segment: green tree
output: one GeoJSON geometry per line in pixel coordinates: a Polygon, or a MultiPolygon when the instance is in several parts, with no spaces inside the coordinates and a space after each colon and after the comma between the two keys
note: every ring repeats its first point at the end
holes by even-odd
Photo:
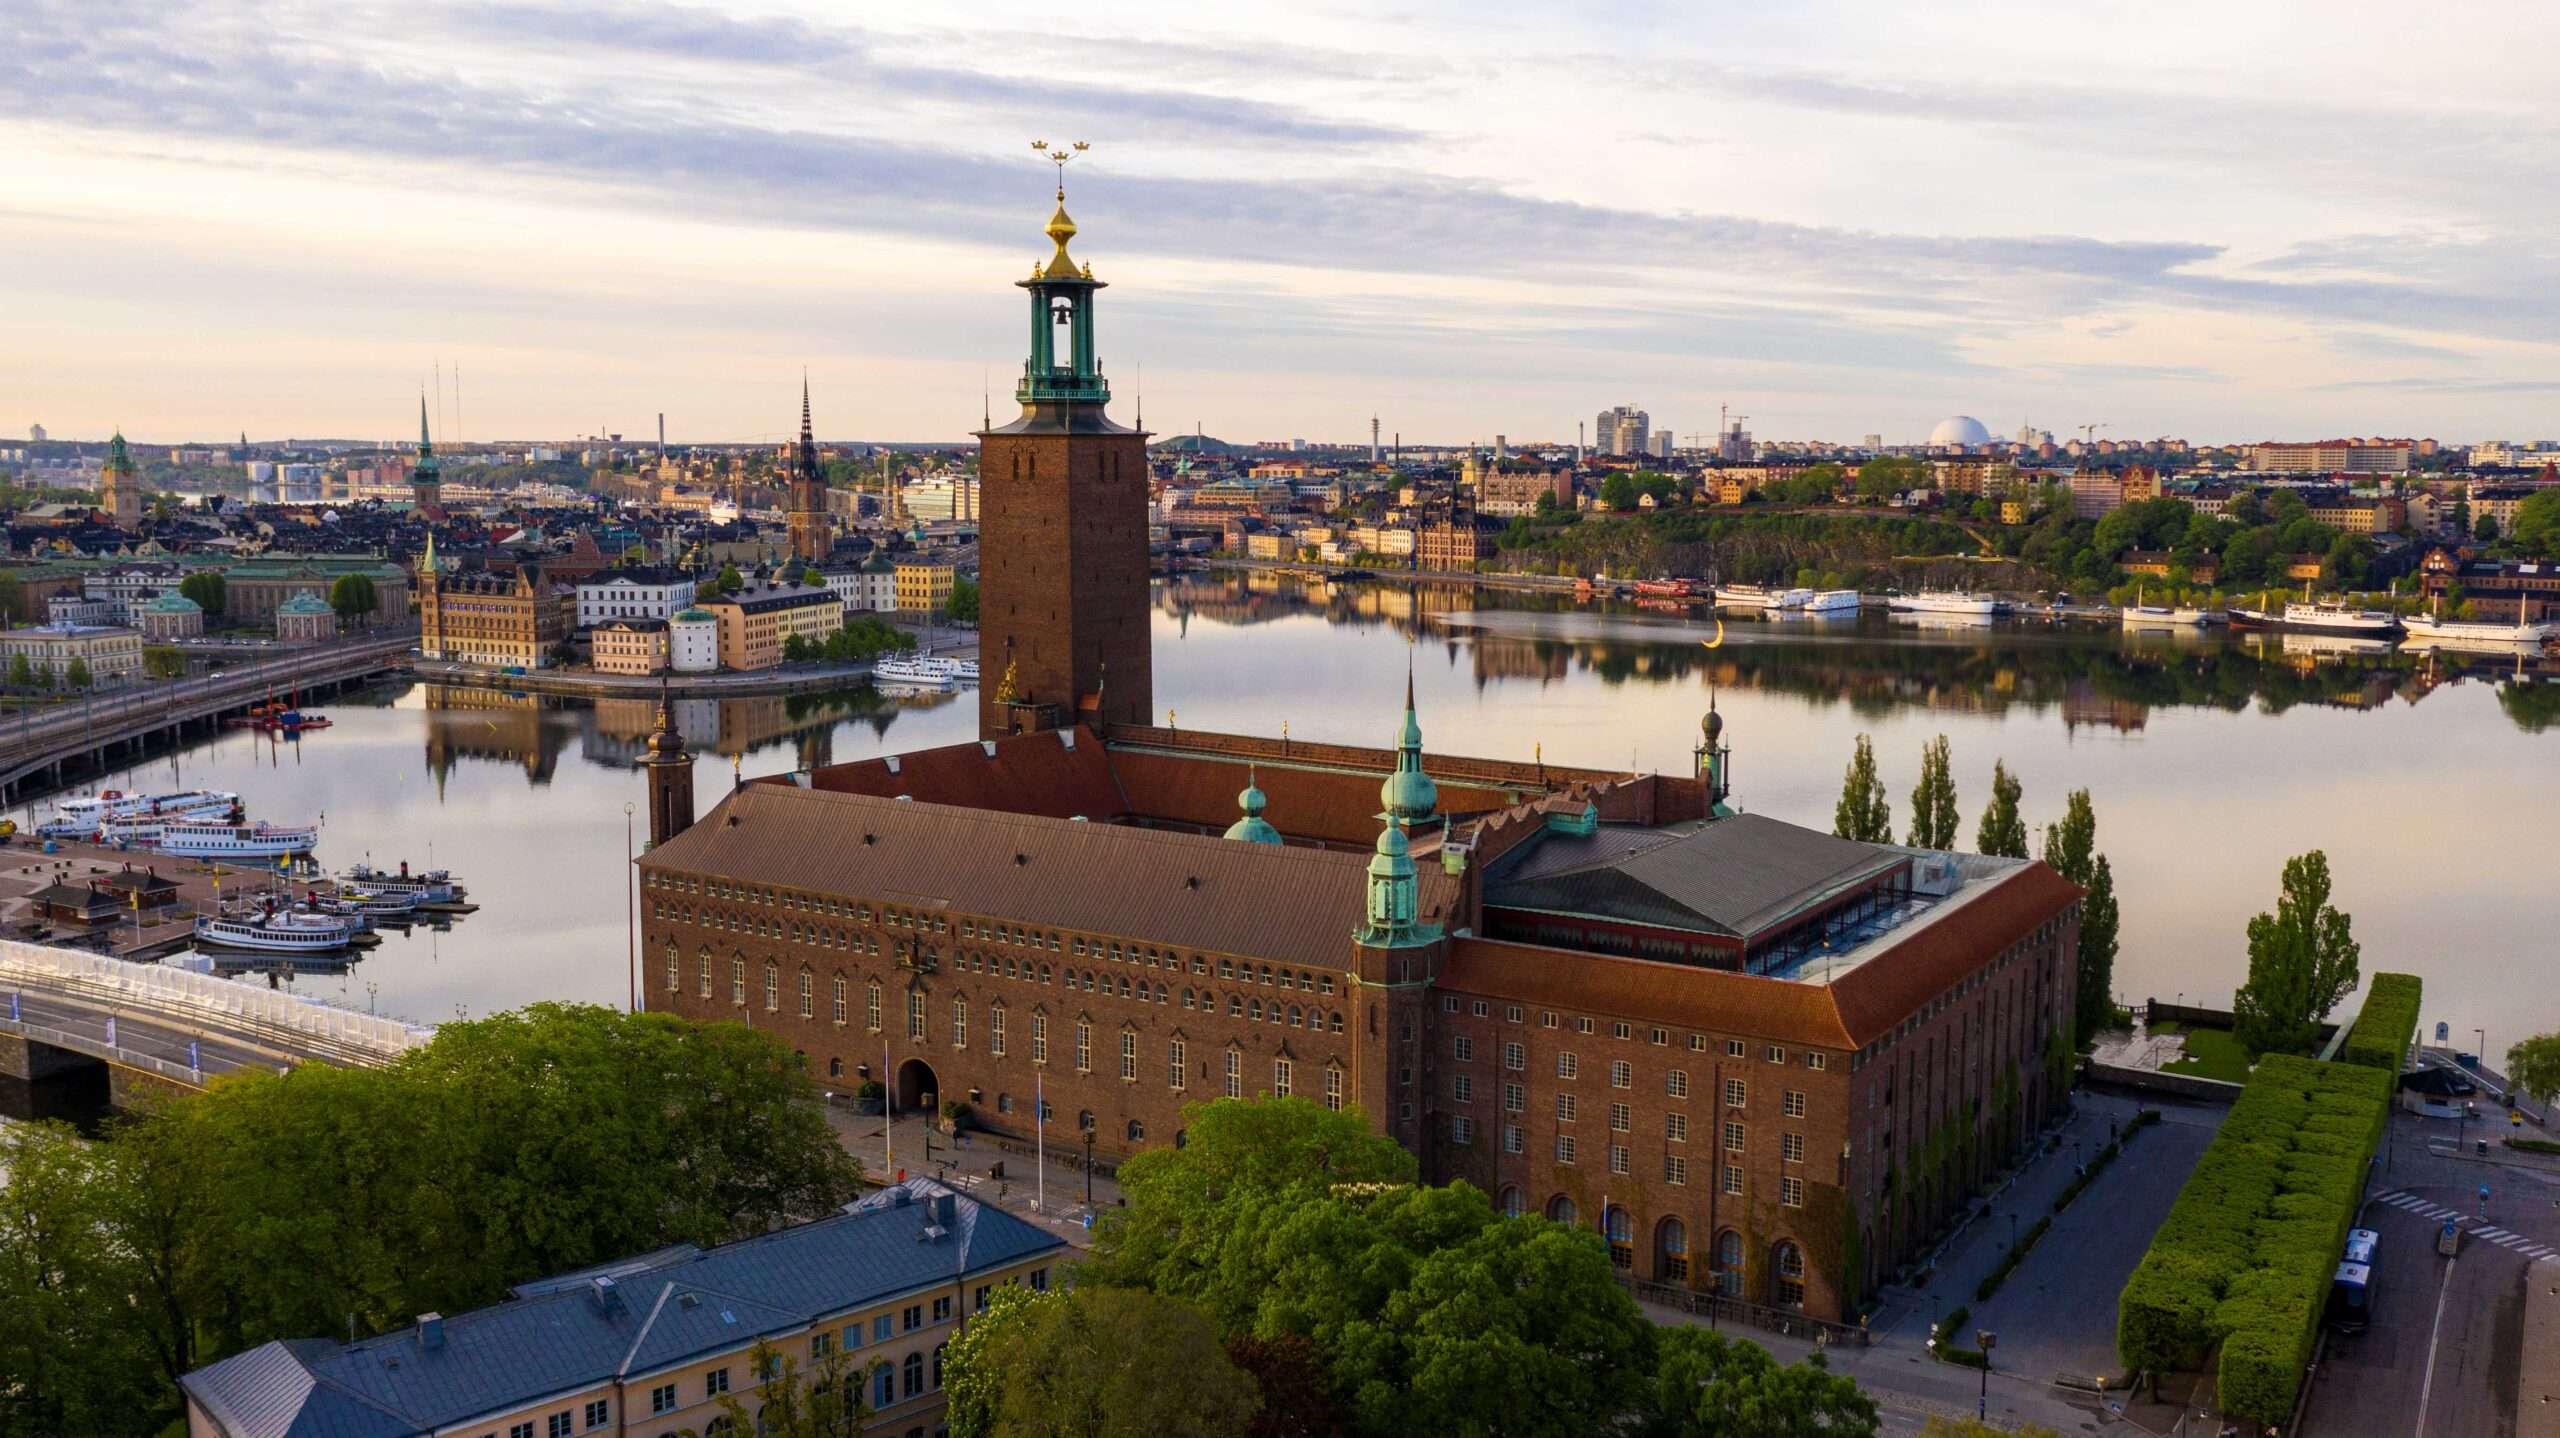
{"type": "Polygon", "coordinates": [[[63,1124],[0,1124],[0,1395],[0,1438],[46,1438],[66,1434],[137,1438],[154,1433],[178,1412],[168,1374],[148,1340],[144,1312],[133,1300],[148,1286],[131,1250],[110,1221],[113,1194],[122,1184],[111,1154],[63,1124]]]}
{"type": "Polygon", "coordinates": [[[2112,974],[2119,947],[2120,917],[2109,859],[2102,853],[2095,857],[2083,902],[2079,941],[2078,1021],[2083,1039],[2112,1024],[2114,1008],[2112,974]]]}
{"type": "Polygon", "coordinates": [[[332,583],[327,601],[342,621],[351,622],[370,616],[379,606],[377,587],[370,576],[354,573],[342,575],[332,583]]]}
{"type": "Polygon", "coordinates": [[[1913,847],[1950,850],[1958,844],[1959,815],[1958,798],[1952,777],[1950,743],[1945,735],[1939,735],[1924,745],[1920,778],[1911,796],[1912,817],[1908,842],[1913,847]]]}
{"type": "Polygon", "coordinates": [[[1781,1365],[1759,1344],[1695,1326],[1678,1326],[1660,1333],[1654,1366],[1634,1423],[1618,1426],[1632,1438],[1847,1438],[1880,1432],[1880,1411],[1851,1378],[1830,1374],[1819,1353],[1797,1364],[1781,1365]]]}
{"type": "Polygon", "coordinates": [[[226,587],[224,576],[219,572],[204,571],[184,576],[179,585],[180,594],[198,605],[209,620],[224,614],[226,587]]]}
{"type": "Polygon", "coordinates": [[[33,616],[27,601],[24,583],[13,575],[0,574],[0,628],[12,627],[33,616]]]}
{"type": "Polygon", "coordinates": [[[1638,490],[1632,475],[1622,471],[1610,475],[1603,481],[1599,491],[1599,499],[1604,506],[1613,511],[1629,511],[1637,506],[1638,490]]]}
{"type": "Polygon", "coordinates": [[[1992,784],[1993,796],[1978,824],[1976,848],[1983,855],[2024,859],[2028,856],[2028,835],[2021,812],[2022,784],[2005,769],[2005,762],[1996,761],[1992,784]]]}
{"type": "Polygon", "coordinates": [[[2535,558],[2560,558],[2560,488],[2546,487],[2526,498],[2515,511],[2511,538],[2524,553],[2535,558]]]}
{"type": "Polygon", "coordinates": [[[1877,770],[1871,739],[1863,733],[1857,736],[1853,757],[1845,773],[1843,790],[1835,811],[1835,836],[1874,843],[1890,843],[1893,835],[1889,800],[1877,770]]]}
{"type": "Polygon", "coordinates": [[[2500,530],[2495,514],[2483,512],[2479,515],[2473,529],[2474,538],[2482,542],[2493,542],[2499,538],[2500,530]]]}
{"type": "MultiPolygon", "coordinates": [[[[862,1438],[871,1412],[864,1395],[866,1373],[857,1356],[836,1345],[804,1367],[759,1339],[750,1352],[750,1372],[754,1377],[750,1403],[732,1391],[721,1396],[718,1419],[729,1438],[742,1438],[751,1432],[759,1438],[862,1438]]],[[[680,1429],[682,1438],[705,1438],[703,1429],[680,1429]]]]}
{"type": "Polygon", "coordinates": [[[380,1069],[300,1065],[285,1073],[246,1071],[128,1125],[109,1145],[148,1171],[186,1175],[189,1228],[171,1268],[171,1301],[208,1360],[275,1338],[398,1325],[422,1311],[460,1311],[499,1300],[509,1284],[683,1241],[710,1244],[763,1232],[785,1219],[823,1214],[857,1192],[858,1166],[839,1146],[801,1061],[776,1038],[732,1023],[697,1025],[666,1015],[550,1004],[440,1027],[433,1042],[380,1069]],[[276,1192],[329,1196],[295,1208],[293,1223],[277,1223],[276,1192]]]}
{"type": "Polygon", "coordinates": [[[735,593],[745,588],[745,579],[734,563],[726,563],[719,571],[713,585],[715,589],[724,594],[735,593]]]}
{"type": "Polygon", "coordinates": [[[2234,999],[2236,1037],[2252,1058],[2267,1052],[2307,1053],[2316,1040],[2318,1025],[2357,983],[2360,948],[2352,936],[2351,917],[2330,905],[2331,878],[2324,850],[2314,850],[2285,862],[2276,912],[2256,915],[2248,923],[2249,977],[2234,999]]]}
{"type": "Polygon", "coordinates": [[[186,655],[178,648],[171,645],[154,645],[146,648],[143,655],[145,672],[153,677],[165,679],[183,677],[187,668],[186,655]]]}
{"type": "Polygon", "coordinates": [[[1244,1432],[1244,1438],[1346,1438],[1349,1420],[1332,1393],[1312,1344],[1303,1335],[1287,1334],[1270,1340],[1242,1334],[1228,1339],[1225,1350],[1237,1367],[1255,1379],[1262,1405],[1244,1432]]]}
{"type": "Polygon", "coordinates": [[[93,682],[93,674],[85,658],[73,656],[66,665],[63,672],[64,687],[75,692],[88,690],[93,682]]]}
{"type": "Polygon", "coordinates": [[[2089,790],[2074,790],[2066,799],[2066,814],[2060,823],[2046,825],[2041,856],[2043,862],[2073,882],[2085,886],[2093,873],[2095,825],[2094,810],[2089,790]]]}
{"type": "Polygon", "coordinates": [[[36,682],[35,671],[27,655],[21,652],[12,658],[8,670],[8,683],[19,688],[32,688],[36,682]]]}
{"type": "Polygon", "coordinates": [[[976,623],[980,615],[980,591],[978,582],[966,576],[956,576],[946,612],[949,619],[964,623],[976,623]]]}
{"type": "Polygon", "coordinates": [[[1244,1429],[1261,1405],[1257,1383],[1226,1355],[1206,1314],[1178,1300],[1132,1289],[1081,1287],[1009,1303],[978,1318],[944,1356],[948,1417],[954,1438],[1226,1438],[1244,1429]]]}
{"type": "Polygon", "coordinates": [[[2534,1037],[2511,1046],[2506,1055],[2506,1074],[2515,1088],[2545,1100],[2546,1104],[2560,1094],[2560,1033],[2534,1037]]]}
{"type": "Polygon", "coordinates": [[[1373,1133],[1357,1107],[1334,1111],[1305,1099],[1279,1098],[1186,1105],[1183,1110],[1183,1145],[1149,1149],[1124,1162],[1117,1177],[1127,1206],[1105,1213],[1087,1266],[1102,1281],[1182,1293],[1212,1258],[1212,1247],[1222,1240],[1231,1206],[1261,1195],[1319,1191],[1338,1183],[1411,1183],[1418,1172],[1412,1155],[1392,1140],[1373,1133]]]}
{"type": "Polygon", "coordinates": [[[1885,500],[1900,492],[1925,485],[1929,474],[1928,467],[1919,460],[1892,456],[1884,456],[1867,461],[1857,472],[1856,493],[1862,499],[1885,500]]]}

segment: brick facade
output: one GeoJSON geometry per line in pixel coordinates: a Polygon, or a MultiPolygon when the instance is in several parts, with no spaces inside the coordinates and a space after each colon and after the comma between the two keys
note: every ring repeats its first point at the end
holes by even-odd
{"type": "Polygon", "coordinates": [[[1054,706],[1059,721],[1071,721],[1084,697],[1102,690],[1105,723],[1148,723],[1153,714],[1147,571],[1146,465],[1143,435],[1130,431],[1095,433],[991,431],[981,436],[981,553],[1004,561],[984,563],[980,583],[981,734],[989,738],[1013,731],[1014,720],[998,703],[1010,667],[1014,701],[1054,706]]]}

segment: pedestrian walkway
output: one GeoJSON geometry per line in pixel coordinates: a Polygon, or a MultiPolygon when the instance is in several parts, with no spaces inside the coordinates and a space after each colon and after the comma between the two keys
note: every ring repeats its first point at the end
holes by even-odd
{"type": "Polygon", "coordinates": [[[2428,1200],[2409,1192],[2396,1190],[2377,1195],[2372,1201],[2433,1221],[2451,1221],[2466,1227],[2472,1238],[2516,1252],[2534,1262],[2560,1262],[2560,1250],[2501,1228],[2487,1225],[2477,1218],[2456,1208],[2428,1200]]]}

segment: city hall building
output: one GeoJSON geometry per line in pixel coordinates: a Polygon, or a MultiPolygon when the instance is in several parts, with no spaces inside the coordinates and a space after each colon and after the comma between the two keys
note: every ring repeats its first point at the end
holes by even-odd
{"type": "Polygon", "coordinates": [[[1181,730],[1155,723],[1147,631],[1144,435],[1111,422],[1091,330],[1095,278],[1068,256],[1063,202],[1047,228],[1056,253],[1028,279],[1033,351],[1017,391],[1021,418],[983,433],[980,740],[745,781],[696,820],[689,753],[666,715],[648,745],[651,850],[640,860],[649,1003],[702,1019],[738,1019],[777,1034],[833,1081],[881,1080],[900,1110],[961,1101],[984,1128],[1122,1155],[1181,1139],[1185,1104],[1280,1094],[1359,1112],[1417,1155],[1426,1180],[1474,1182],[1507,1210],[1598,1227],[1625,1276],[1836,1319],[1910,1255],[2049,1118],[2067,1081],[2080,891],[2041,863],[1860,843],[1730,808],[1723,722],[1710,705],[1687,777],[1430,754],[1411,692],[1380,704],[1380,749],[1181,730]]]}

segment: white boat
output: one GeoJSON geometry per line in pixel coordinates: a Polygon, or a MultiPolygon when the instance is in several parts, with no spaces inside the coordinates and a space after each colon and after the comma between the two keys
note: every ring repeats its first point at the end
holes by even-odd
{"type": "Polygon", "coordinates": [[[2124,628],[2201,627],[2209,622],[2206,611],[2193,606],[2151,606],[2143,603],[2144,591],[2138,588],[2136,603],[2120,610],[2121,622],[2124,628]]]}
{"type": "Polygon", "coordinates": [[[358,916],[367,919],[404,918],[414,913],[420,901],[414,894],[398,893],[355,887],[342,887],[332,894],[314,901],[319,908],[329,913],[358,916]]]}
{"type": "Polygon", "coordinates": [[[2292,601],[2279,612],[2263,605],[2259,609],[2234,607],[2229,611],[2231,624],[2237,629],[2257,629],[2361,639],[2389,639],[2399,632],[2400,620],[2389,612],[2357,609],[2334,602],[2292,601]]]}
{"type": "Polygon", "coordinates": [[[1741,609],[1784,610],[1798,610],[1806,608],[1815,598],[1812,590],[1805,588],[1776,589],[1757,585],[1719,586],[1714,590],[1717,605],[1741,609]]]}
{"type": "Polygon", "coordinates": [[[329,952],[347,947],[361,929],[362,921],[355,916],[320,913],[307,910],[257,907],[238,910],[217,916],[199,915],[194,921],[194,937],[199,944],[224,948],[279,952],[329,952]]]}
{"type": "Polygon", "coordinates": [[[1990,618],[1996,613],[1995,601],[1990,596],[1948,591],[1922,591],[1916,594],[1891,596],[1888,608],[1897,613],[1954,615],[1990,618]]]}
{"type": "Polygon", "coordinates": [[[910,653],[902,653],[874,661],[871,678],[877,683],[947,691],[956,683],[953,673],[945,667],[954,661],[929,659],[910,653]]]}
{"type": "Polygon", "coordinates": [[[209,818],[237,813],[240,803],[240,795],[228,791],[188,790],[149,794],[128,794],[111,790],[96,796],[59,800],[54,807],[56,817],[36,827],[39,836],[52,838],[96,836],[109,823],[154,818],[209,818]]]}
{"type": "Polygon", "coordinates": [[[404,862],[396,872],[378,870],[368,863],[357,863],[337,875],[338,883],[388,895],[407,895],[416,903],[452,902],[464,892],[445,869],[434,869],[412,874],[404,862]]]}
{"type": "Polygon", "coordinates": [[[959,683],[974,684],[979,682],[980,676],[979,663],[973,659],[952,660],[954,677],[959,683]]]}
{"type": "Polygon", "coordinates": [[[1809,612],[1816,614],[1858,613],[1862,606],[1862,598],[1860,592],[1854,589],[1814,591],[1806,607],[1809,612]]]}
{"type": "Polygon", "coordinates": [[[271,858],[306,853],[316,847],[318,832],[314,826],[283,826],[266,823],[242,824],[199,822],[179,822],[166,825],[158,846],[161,852],[175,856],[213,858],[271,858]]]}
{"type": "Polygon", "coordinates": [[[2560,636],[2560,622],[2505,622],[2448,620],[2434,614],[2407,617],[2402,622],[2410,641],[2435,643],[2449,646],[2470,645],[2501,648],[2538,646],[2560,636]]]}

